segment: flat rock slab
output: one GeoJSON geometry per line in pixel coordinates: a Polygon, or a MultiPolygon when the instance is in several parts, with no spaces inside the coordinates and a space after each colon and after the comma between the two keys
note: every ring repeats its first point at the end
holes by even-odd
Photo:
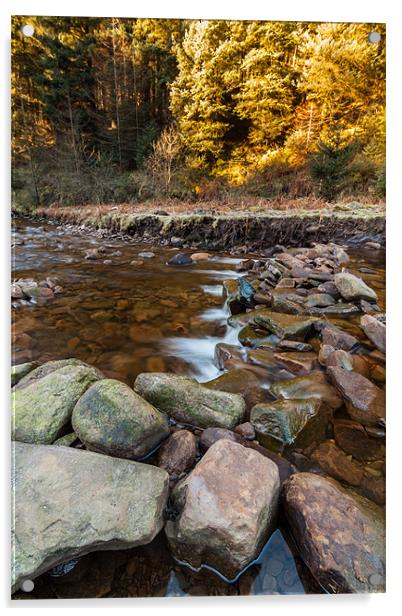
{"type": "Polygon", "coordinates": [[[383,425],[385,422],[386,409],[385,404],[385,392],[363,376],[356,372],[337,367],[328,367],[327,372],[328,376],[342,396],[344,398],[348,412],[351,418],[366,426],[374,426],[378,424],[383,425]]]}
{"type": "Polygon", "coordinates": [[[99,371],[94,368],[84,365],[73,365],[69,364],[49,372],[43,371],[36,379],[34,375],[40,367],[31,372],[19,382],[12,392],[12,440],[33,443],[50,444],[62,435],[64,428],[69,422],[75,405],[87,388],[99,379],[99,371]]]}
{"type": "Polygon", "coordinates": [[[304,375],[312,372],[314,368],[318,367],[317,354],[313,352],[306,352],[304,351],[300,352],[294,351],[296,352],[288,352],[276,353],[274,357],[276,361],[290,372],[296,375],[304,375]]]}
{"type": "Polygon", "coordinates": [[[244,398],[239,394],[217,391],[201,385],[194,379],[173,374],[159,373],[142,373],[136,378],[134,390],[157,408],[180,422],[204,428],[215,426],[230,429],[242,422],[245,413],[246,405],[244,398]]]}
{"type": "Polygon", "coordinates": [[[246,313],[233,316],[228,319],[228,323],[233,327],[253,324],[274,334],[281,339],[296,340],[304,341],[307,337],[313,333],[313,326],[322,319],[312,317],[308,317],[300,315],[284,314],[263,308],[252,310],[246,313]]]}
{"type": "Polygon", "coordinates": [[[271,461],[254,451],[236,443],[223,439],[212,445],[202,459],[188,477],[178,484],[172,494],[173,506],[177,511],[176,519],[167,523],[165,529],[173,555],[178,559],[198,568],[204,563],[214,567],[230,580],[258,555],[273,528],[277,512],[280,483],[277,466],[271,461]]]}
{"type": "Polygon", "coordinates": [[[157,446],[161,441],[169,436],[170,431],[167,417],[142,398],[127,385],[115,379],[104,379],[92,385],[77,402],[72,413],[72,426],[78,437],[90,450],[118,457],[134,459],[143,457],[157,446]]]}
{"type": "Polygon", "coordinates": [[[13,552],[12,586],[14,591],[18,589],[24,579],[33,579],[54,566],[93,551],[129,548],[149,543],[163,527],[163,512],[167,501],[169,477],[165,471],[156,467],[122,459],[108,457],[95,453],[64,447],[15,443],[13,454],[13,479],[14,509],[12,518],[13,552]]]}
{"type": "Polygon", "coordinates": [[[285,513],[301,556],[315,578],[329,593],[385,592],[385,522],[383,512],[380,508],[364,498],[343,489],[338,482],[312,473],[296,473],[286,482],[283,489],[285,513]]]}

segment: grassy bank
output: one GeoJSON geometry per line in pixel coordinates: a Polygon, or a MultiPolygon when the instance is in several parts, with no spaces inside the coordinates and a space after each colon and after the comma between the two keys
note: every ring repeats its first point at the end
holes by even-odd
{"type": "Polygon", "coordinates": [[[371,239],[385,243],[385,209],[383,205],[360,204],[356,202],[329,206],[320,205],[309,209],[303,207],[282,209],[252,208],[235,210],[216,203],[203,203],[202,208],[187,208],[186,204],[165,202],[162,209],[157,207],[126,205],[118,206],[56,207],[36,210],[32,217],[38,219],[105,230],[131,236],[140,241],[155,243],[170,243],[173,238],[179,239],[185,244],[210,249],[227,249],[236,246],[246,246],[250,249],[262,249],[276,244],[297,245],[314,241],[346,241],[363,242],[371,239]]]}

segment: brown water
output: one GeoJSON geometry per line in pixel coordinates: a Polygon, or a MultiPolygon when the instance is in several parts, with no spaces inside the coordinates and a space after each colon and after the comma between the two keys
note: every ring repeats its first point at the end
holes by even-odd
{"type": "MultiPolygon", "coordinates": [[[[139,244],[118,239],[97,239],[90,235],[81,235],[53,226],[17,221],[14,234],[13,278],[58,278],[64,293],[41,305],[15,301],[12,317],[13,363],[35,360],[40,362],[71,357],[76,357],[100,368],[106,376],[122,380],[132,385],[137,374],[144,371],[168,371],[191,375],[202,383],[221,374],[214,362],[214,348],[219,341],[237,345],[237,330],[226,325],[228,313],[222,295],[222,280],[240,276],[234,269],[240,259],[227,255],[216,255],[209,261],[186,267],[168,267],[165,262],[175,253],[172,249],[139,244]],[[100,245],[106,248],[105,256],[98,261],[84,260],[85,251],[100,245]],[[142,260],[142,264],[131,265],[131,261],[141,259],[138,254],[145,250],[155,252],[155,258],[142,260]]],[[[235,583],[229,584],[210,571],[193,572],[176,564],[168,553],[162,533],[150,546],[125,551],[92,554],[82,558],[68,574],[65,569],[40,576],[30,597],[162,596],[256,594],[287,594],[321,592],[296,554],[284,527],[274,533],[259,558],[235,583]]],[[[349,250],[353,260],[348,268],[357,273],[378,292],[380,308],[384,309],[384,256],[382,251],[349,250]],[[360,273],[361,266],[372,269],[374,273],[360,273]]],[[[263,388],[284,375],[283,371],[272,373],[254,367],[263,388]]],[[[342,319],[342,326],[357,335],[358,316],[342,319]]]]}

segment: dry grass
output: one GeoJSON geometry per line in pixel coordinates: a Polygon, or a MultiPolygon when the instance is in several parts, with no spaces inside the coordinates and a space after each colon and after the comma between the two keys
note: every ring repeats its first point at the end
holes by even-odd
{"type": "Polygon", "coordinates": [[[310,211],[326,209],[327,210],[335,209],[341,205],[349,204],[355,201],[361,206],[375,204],[379,210],[385,210],[385,200],[376,200],[374,204],[372,199],[365,197],[361,197],[354,199],[350,197],[330,204],[319,198],[304,198],[294,199],[278,198],[274,200],[249,197],[243,199],[210,200],[193,202],[180,201],[172,199],[154,200],[136,204],[79,205],[64,207],[54,205],[50,207],[37,210],[36,214],[40,216],[42,214],[51,217],[52,213],[59,216],[65,213],[66,217],[83,219],[89,216],[99,217],[108,214],[151,214],[159,211],[163,211],[169,214],[186,214],[210,212],[223,214],[238,213],[262,213],[274,210],[279,211],[295,211],[299,210],[310,211]]]}

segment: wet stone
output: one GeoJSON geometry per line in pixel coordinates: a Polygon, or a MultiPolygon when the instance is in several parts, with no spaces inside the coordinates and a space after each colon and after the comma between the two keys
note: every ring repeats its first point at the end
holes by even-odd
{"type": "Polygon", "coordinates": [[[385,422],[385,392],[360,374],[337,367],[328,367],[327,372],[330,379],[342,396],[344,398],[348,412],[351,418],[365,425],[374,426],[385,422]]]}
{"type": "Polygon", "coordinates": [[[314,443],[318,443],[324,438],[329,418],[329,412],[324,407],[319,400],[313,398],[304,400],[281,400],[259,404],[252,408],[250,418],[251,422],[256,431],[257,437],[260,443],[269,449],[279,453],[288,452],[292,449],[297,448],[303,449],[314,443]]]}

